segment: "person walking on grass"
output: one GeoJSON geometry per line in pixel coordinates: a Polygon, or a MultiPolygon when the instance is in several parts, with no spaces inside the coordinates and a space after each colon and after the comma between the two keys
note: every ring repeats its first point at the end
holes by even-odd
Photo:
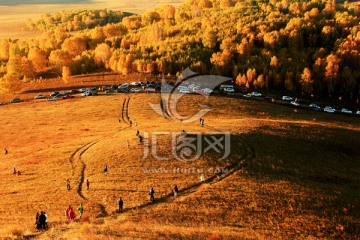
{"type": "Polygon", "coordinates": [[[69,206],[68,211],[68,215],[69,221],[74,221],[75,217],[75,213],[71,206],[69,206]]]}
{"type": "Polygon", "coordinates": [[[149,192],[150,197],[150,201],[155,201],[154,195],[155,193],[154,188],[151,188],[149,192]]]}
{"type": "Polygon", "coordinates": [[[86,189],[89,190],[89,187],[90,183],[88,177],[86,180],[86,189]]]}
{"type": "Polygon", "coordinates": [[[108,168],[106,164],[104,168],[104,173],[107,173],[108,172],[108,168]]]}
{"type": "Polygon", "coordinates": [[[4,154],[7,155],[8,153],[8,151],[5,147],[4,149],[4,154]]]}
{"type": "Polygon", "coordinates": [[[70,188],[70,181],[67,177],[66,179],[66,188],[69,192],[70,188]]]}
{"type": "Polygon", "coordinates": [[[41,212],[40,216],[39,217],[39,222],[41,226],[41,230],[42,229],[46,230],[46,215],[45,217],[44,212],[41,212]]]}
{"type": "Polygon", "coordinates": [[[83,214],[84,210],[83,203],[81,203],[78,208],[78,211],[80,215],[79,217],[80,221],[83,214]]]}
{"type": "Polygon", "coordinates": [[[13,174],[16,175],[17,171],[16,172],[16,167],[14,165],[13,170],[13,174]]]}
{"type": "Polygon", "coordinates": [[[48,229],[48,214],[44,212],[45,220],[45,229],[48,229]]]}
{"type": "Polygon", "coordinates": [[[143,142],[143,138],[140,134],[139,136],[139,144],[141,145],[143,142]]]}
{"type": "Polygon", "coordinates": [[[174,197],[175,199],[178,195],[178,188],[176,184],[173,189],[174,197]]]}
{"type": "Polygon", "coordinates": [[[123,201],[121,197],[120,197],[118,201],[119,211],[119,213],[122,213],[123,211],[123,201]]]}

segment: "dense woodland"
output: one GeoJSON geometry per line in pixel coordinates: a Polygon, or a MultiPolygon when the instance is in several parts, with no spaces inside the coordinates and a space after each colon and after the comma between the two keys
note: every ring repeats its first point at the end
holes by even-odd
{"type": "Polygon", "coordinates": [[[63,75],[65,80],[66,76],[108,69],[125,74],[133,72],[144,72],[177,74],[189,65],[193,71],[205,74],[218,74],[232,77],[240,87],[260,89],[276,89],[308,95],[327,96],[340,96],[344,98],[355,99],[360,95],[360,9],[356,4],[349,6],[348,2],[340,3],[314,0],[310,1],[273,0],[267,1],[245,0],[189,0],[176,9],[172,6],[165,6],[142,14],[124,17],[123,13],[106,10],[96,11],[61,12],[43,16],[40,20],[28,22],[30,28],[42,29],[43,33],[41,38],[24,40],[4,39],[0,41],[0,59],[1,89],[6,92],[22,81],[34,81],[41,78],[63,75]]]}

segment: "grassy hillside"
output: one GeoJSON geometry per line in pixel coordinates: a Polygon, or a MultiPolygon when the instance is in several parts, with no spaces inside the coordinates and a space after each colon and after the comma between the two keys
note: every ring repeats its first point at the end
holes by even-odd
{"type": "MultiPolygon", "coordinates": [[[[205,118],[205,127],[200,127],[197,122],[186,124],[167,120],[153,111],[147,103],[159,103],[160,97],[156,94],[117,94],[119,95],[82,98],[53,102],[38,101],[2,106],[0,119],[2,140],[1,147],[6,147],[9,151],[8,155],[1,155],[0,168],[0,203],[6,214],[1,214],[0,221],[2,227],[0,235],[4,237],[29,236],[44,239],[87,239],[142,238],[153,239],[214,238],[219,237],[228,239],[251,238],[284,238],[288,239],[309,237],[340,238],[356,238],[360,235],[358,206],[359,202],[359,136],[360,126],[357,118],[310,112],[265,103],[222,97],[212,97],[207,101],[196,95],[184,96],[178,106],[178,112],[185,115],[189,109],[197,109],[197,102],[206,103],[212,110],[205,118]],[[136,131],[153,133],[161,131],[178,132],[182,130],[210,134],[220,131],[231,132],[231,153],[226,161],[217,161],[219,156],[214,153],[206,154],[194,162],[177,161],[172,157],[167,161],[160,161],[151,156],[143,160],[144,146],[138,144],[136,131]],[[82,222],[67,223],[64,212],[69,204],[77,208],[81,201],[85,206],[85,213],[82,222]],[[50,228],[46,233],[35,233],[34,220],[37,211],[45,211],[49,214],[50,228]],[[176,169],[193,169],[205,169],[206,183],[200,183],[200,174],[176,169]],[[121,195],[124,200],[126,211],[122,214],[116,213],[117,200],[121,195]],[[157,201],[151,204],[147,193],[150,187],[155,187],[157,201]],[[179,186],[179,197],[174,199],[170,191],[175,183],[179,186]],[[228,169],[227,173],[216,175],[209,169],[228,169]],[[13,165],[22,171],[22,176],[12,176],[13,165]],[[65,187],[65,178],[70,178],[72,189],[68,192],[65,187]],[[87,177],[91,180],[90,190],[85,190],[84,181],[87,177]],[[104,164],[108,165],[108,174],[103,174],[104,164]],[[128,117],[133,121],[133,126],[129,128],[128,117]]],[[[159,139],[158,151],[161,156],[171,156],[170,148],[166,147],[171,137],[163,134],[159,139]]],[[[145,142],[145,147],[152,147],[154,142],[145,142]]]]}

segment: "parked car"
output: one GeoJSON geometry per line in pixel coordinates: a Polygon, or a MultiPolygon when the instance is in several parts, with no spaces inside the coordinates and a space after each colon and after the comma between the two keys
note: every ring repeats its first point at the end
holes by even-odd
{"type": "Polygon", "coordinates": [[[360,115],[360,111],[356,111],[356,113],[354,114],[360,115]]]}
{"type": "Polygon", "coordinates": [[[179,93],[183,93],[186,94],[191,92],[187,89],[181,89],[180,88],[179,93]]]}
{"type": "Polygon", "coordinates": [[[117,92],[120,93],[127,93],[129,89],[126,87],[121,87],[117,89],[117,92]]]}
{"type": "Polygon", "coordinates": [[[114,93],[114,89],[112,88],[105,90],[106,95],[107,94],[112,93],[114,93]]]}
{"type": "Polygon", "coordinates": [[[82,88],[78,91],[81,93],[83,93],[87,91],[87,88],[82,88]]]}
{"type": "Polygon", "coordinates": [[[314,103],[311,103],[309,106],[310,108],[316,111],[320,111],[321,109],[321,108],[318,104],[314,103]]]}
{"type": "Polygon", "coordinates": [[[36,96],[35,95],[34,99],[43,99],[47,97],[43,94],[40,94],[36,96]]]}
{"type": "Polygon", "coordinates": [[[55,97],[51,97],[47,98],[47,101],[56,101],[58,99],[55,97]]]}
{"type": "Polygon", "coordinates": [[[224,91],[224,93],[234,93],[235,92],[233,88],[226,88],[222,91],[224,91]]]}
{"type": "Polygon", "coordinates": [[[262,95],[262,94],[257,92],[253,92],[249,95],[252,97],[261,97],[262,95]]]}
{"type": "Polygon", "coordinates": [[[0,101],[0,105],[3,105],[2,101],[1,103],[0,101]]]}
{"type": "Polygon", "coordinates": [[[59,92],[55,91],[49,95],[51,96],[49,97],[53,97],[59,94],[59,92]]]}
{"type": "Polygon", "coordinates": [[[21,102],[20,98],[15,98],[11,100],[10,103],[16,103],[21,102]]]}
{"type": "Polygon", "coordinates": [[[337,110],[336,109],[330,106],[326,106],[324,109],[324,112],[333,113],[337,110]]]}
{"type": "Polygon", "coordinates": [[[264,99],[265,101],[270,102],[275,102],[276,98],[276,95],[272,95],[268,94],[264,99]]]}
{"type": "Polygon", "coordinates": [[[71,94],[75,94],[80,93],[80,91],[76,89],[72,89],[70,92],[71,94]]]}
{"type": "Polygon", "coordinates": [[[294,106],[300,106],[300,104],[296,101],[291,101],[290,104],[294,106]]]}
{"type": "Polygon", "coordinates": [[[283,96],[282,99],[284,101],[293,101],[293,98],[289,96],[283,96]]]}
{"type": "Polygon", "coordinates": [[[137,82],[132,82],[131,84],[132,86],[136,86],[141,85],[137,82]]]}
{"type": "Polygon", "coordinates": [[[132,88],[130,91],[134,93],[139,93],[141,90],[137,88],[132,88]]]}
{"type": "Polygon", "coordinates": [[[352,111],[346,108],[342,108],[341,111],[343,113],[352,114],[352,111]]]}
{"type": "Polygon", "coordinates": [[[209,88],[206,88],[202,89],[203,91],[209,93],[209,94],[213,92],[213,90],[209,88]]]}

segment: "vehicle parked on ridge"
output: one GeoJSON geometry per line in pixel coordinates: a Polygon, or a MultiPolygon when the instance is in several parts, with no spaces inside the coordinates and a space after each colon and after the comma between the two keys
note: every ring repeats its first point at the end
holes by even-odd
{"type": "Polygon", "coordinates": [[[284,101],[293,101],[293,98],[289,96],[283,96],[282,99],[284,101]]]}
{"type": "Polygon", "coordinates": [[[318,104],[314,103],[311,103],[309,106],[310,108],[316,111],[320,111],[321,109],[321,108],[318,104]]]}
{"type": "Polygon", "coordinates": [[[47,97],[43,94],[40,94],[36,96],[35,95],[34,99],[44,99],[47,97]]]}
{"type": "Polygon", "coordinates": [[[263,95],[261,93],[257,92],[253,92],[249,95],[252,97],[260,97],[263,95]]]}
{"type": "Polygon", "coordinates": [[[294,106],[300,106],[300,104],[296,101],[291,101],[290,104],[294,106]]]}
{"type": "Polygon", "coordinates": [[[352,114],[352,111],[346,108],[342,108],[341,111],[343,113],[352,114]]]}
{"type": "Polygon", "coordinates": [[[132,88],[130,91],[133,93],[139,93],[141,90],[137,88],[132,88]]]}
{"type": "Polygon", "coordinates": [[[324,112],[333,113],[335,113],[336,109],[330,106],[326,106],[324,109],[324,112]]]}
{"type": "Polygon", "coordinates": [[[11,100],[10,103],[16,103],[21,102],[21,99],[19,98],[15,98],[11,100]]]}
{"type": "Polygon", "coordinates": [[[59,92],[55,91],[48,96],[53,97],[59,94],[59,92]]]}

